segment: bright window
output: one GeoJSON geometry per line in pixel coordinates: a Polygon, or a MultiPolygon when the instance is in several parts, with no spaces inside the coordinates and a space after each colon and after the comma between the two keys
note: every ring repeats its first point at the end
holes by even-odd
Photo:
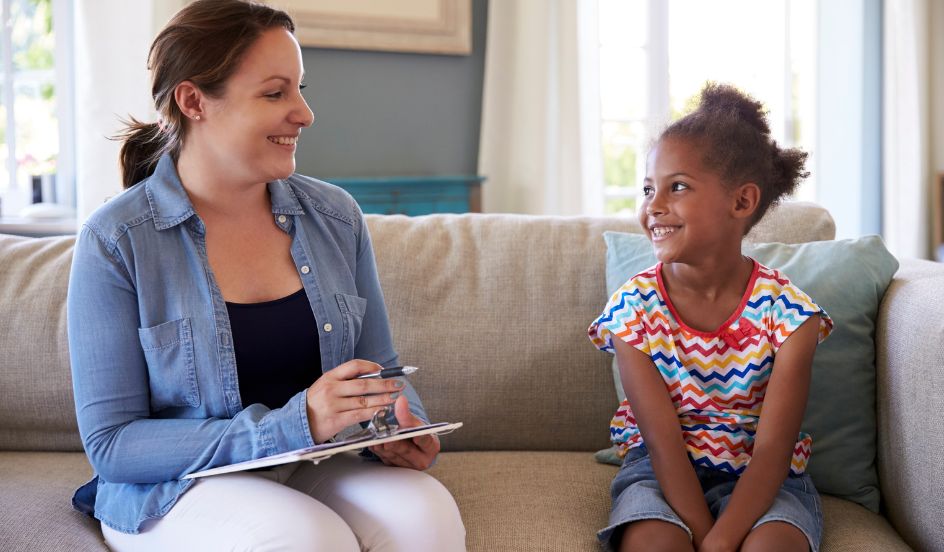
{"type": "MultiPolygon", "coordinates": [[[[63,171],[63,145],[69,140],[61,140],[62,102],[68,99],[67,86],[62,86],[65,60],[57,59],[57,38],[54,27],[54,8],[57,14],[68,13],[61,8],[67,3],[63,0],[0,0],[0,98],[0,210],[1,216],[15,216],[22,207],[39,201],[72,204],[71,194],[62,194],[63,182],[57,183],[57,176],[64,172],[71,178],[71,166],[63,171]]],[[[71,145],[65,145],[67,161],[71,164],[71,145]]],[[[64,112],[71,117],[71,109],[64,112]]]]}
{"type": "MultiPolygon", "coordinates": [[[[601,139],[604,173],[604,208],[606,213],[634,214],[649,145],[667,123],[686,111],[686,105],[709,80],[734,84],[766,104],[773,135],[779,144],[811,151],[815,143],[815,70],[816,0],[716,0],[599,0],[599,20],[601,103],[601,139]]],[[[812,199],[816,185],[811,176],[796,195],[801,199],[812,199]]]]}

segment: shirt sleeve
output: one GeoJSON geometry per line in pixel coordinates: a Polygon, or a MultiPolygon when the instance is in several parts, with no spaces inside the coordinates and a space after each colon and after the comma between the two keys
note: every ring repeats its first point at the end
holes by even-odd
{"type": "Polygon", "coordinates": [[[770,323],[770,330],[771,342],[774,353],[776,353],[789,336],[813,315],[819,315],[820,319],[818,338],[818,344],[827,338],[833,328],[833,322],[824,309],[815,303],[811,297],[791,283],[784,285],[773,304],[770,323]]]}
{"type": "Polygon", "coordinates": [[[655,298],[656,291],[652,289],[647,291],[639,286],[634,279],[627,282],[614,293],[600,315],[591,324],[588,329],[588,336],[598,349],[612,353],[616,353],[611,343],[614,336],[629,344],[648,355],[650,351],[647,329],[647,318],[646,301],[655,298]]]}

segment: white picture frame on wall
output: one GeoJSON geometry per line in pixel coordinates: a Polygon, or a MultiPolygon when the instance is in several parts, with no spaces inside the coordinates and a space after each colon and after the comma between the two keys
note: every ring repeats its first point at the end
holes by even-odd
{"type": "Polygon", "coordinates": [[[302,46],[345,49],[455,55],[469,55],[472,49],[471,28],[471,0],[270,0],[270,4],[288,12],[295,19],[297,39],[302,46]]]}

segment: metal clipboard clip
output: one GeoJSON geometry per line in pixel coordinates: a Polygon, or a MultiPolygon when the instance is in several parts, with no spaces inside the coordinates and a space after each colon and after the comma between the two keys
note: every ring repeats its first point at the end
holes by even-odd
{"type": "MultiPolygon", "coordinates": [[[[387,437],[395,435],[399,432],[399,425],[395,422],[388,422],[387,418],[390,413],[390,407],[383,407],[374,414],[365,428],[346,436],[343,440],[354,442],[368,438],[373,439],[387,437]]],[[[329,457],[321,457],[308,460],[316,465],[329,457]]]]}
{"type": "Polygon", "coordinates": [[[365,437],[380,438],[396,435],[399,431],[399,425],[395,422],[388,421],[388,417],[390,413],[390,407],[383,407],[374,414],[368,424],[365,428],[347,437],[348,440],[360,439],[365,437]]]}

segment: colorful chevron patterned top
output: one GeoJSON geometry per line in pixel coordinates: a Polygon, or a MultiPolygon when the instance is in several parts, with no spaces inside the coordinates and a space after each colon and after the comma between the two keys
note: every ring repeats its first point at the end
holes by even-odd
{"type": "MultiPolygon", "coordinates": [[[[647,354],[661,373],[678,414],[687,450],[694,464],[740,474],[749,462],[753,449],[754,437],[775,355],[783,342],[812,315],[820,314],[819,342],[832,331],[832,321],[826,313],[782,274],[755,261],[751,278],[738,308],[717,332],[701,332],[688,327],[682,322],[665,291],[661,275],[661,263],[636,275],[615,292],[603,312],[587,329],[591,340],[600,349],[614,353],[611,339],[614,335],[647,354]]],[[[611,439],[623,457],[629,449],[642,445],[642,438],[628,402],[623,400],[610,424],[611,439]]],[[[803,474],[811,451],[811,436],[801,432],[792,457],[791,473],[803,474]]]]}

